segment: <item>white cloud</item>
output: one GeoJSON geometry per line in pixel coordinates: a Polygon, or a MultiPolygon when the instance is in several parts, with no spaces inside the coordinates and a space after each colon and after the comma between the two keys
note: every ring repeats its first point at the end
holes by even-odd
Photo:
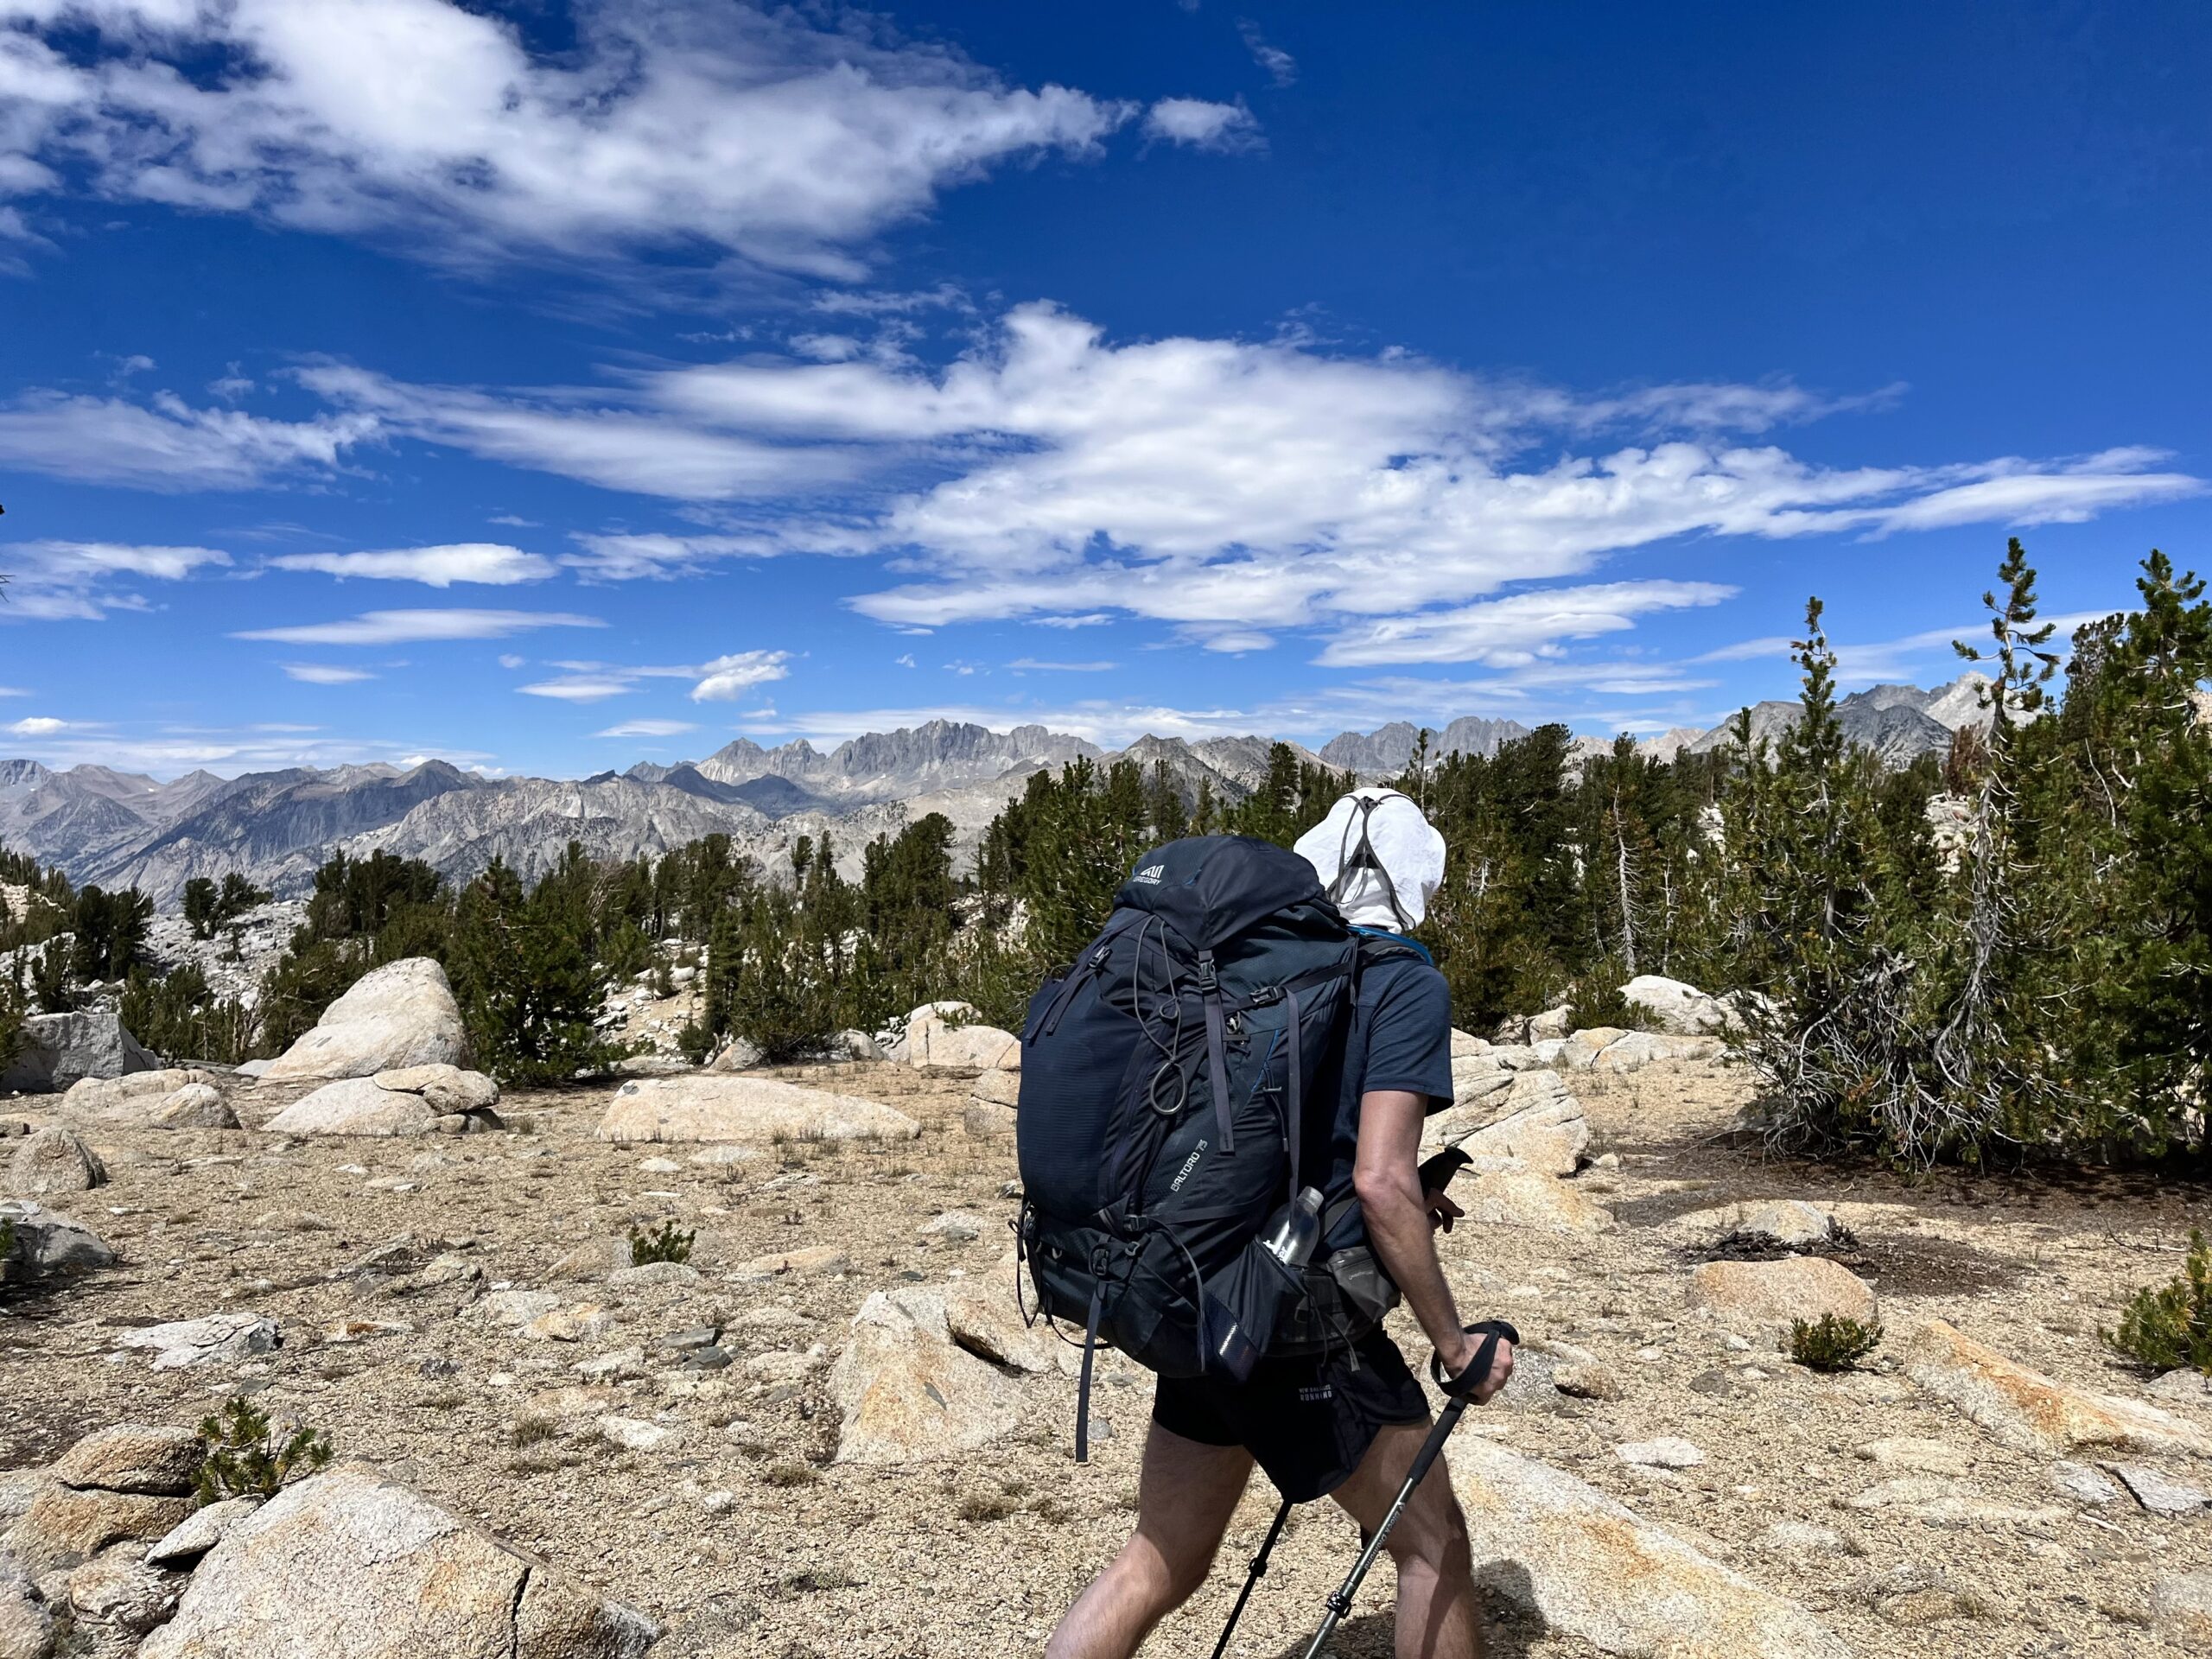
{"type": "Polygon", "coordinates": [[[527,659],[522,656],[512,653],[502,653],[497,658],[498,664],[501,668],[512,671],[525,665],[527,659]]]}
{"type": "Polygon", "coordinates": [[[340,577],[409,581],[442,588],[458,583],[504,586],[540,581],[555,574],[556,567],[549,560],[508,545],[492,543],[458,543],[398,550],[296,554],[276,556],[270,563],[287,570],[321,572],[340,577]]]}
{"type": "Polygon", "coordinates": [[[601,738],[671,737],[699,729],[694,723],[677,720],[658,719],[639,719],[623,722],[594,734],[601,738]]]}
{"type": "Polygon", "coordinates": [[[0,697],[16,697],[28,696],[33,695],[28,689],[10,686],[0,685],[0,697]]]}
{"type": "Polygon", "coordinates": [[[702,665],[702,677],[689,694],[693,701],[734,699],[753,686],[787,678],[789,652],[757,650],[724,655],[702,665]]]}
{"type": "Polygon", "coordinates": [[[852,601],[864,615],[904,629],[1007,618],[1068,626],[1126,613],[1167,623],[1199,643],[1244,649],[1283,629],[1318,630],[1347,651],[1372,649],[1376,622],[1401,619],[1400,652],[1423,640],[1430,661],[1480,660],[1482,621],[1452,613],[1508,588],[1580,577],[1610,556],[1682,536],[1876,535],[1933,522],[2021,523],[2180,498],[2204,488],[2153,451],[2122,448],[2086,457],[1862,467],[1825,466],[1741,436],[1891,398],[1827,398],[1789,386],[1695,383],[1579,397],[1549,387],[1484,380],[1403,353],[1334,355],[1294,336],[1262,342],[1178,337],[1113,344],[1096,327],[1047,304],[1026,304],[942,370],[900,360],[744,360],[627,376],[607,397],[419,389],[333,369],[323,389],[417,435],[502,458],[620,487],[712,502],[750,496],[775,505],[734,531],[580,537],[579,567],[604,579],[682,574],[714,559],[787,553],[893,555],[906,580],[852,601]],[[836,515],[818,505],[838,480],[836,515]]]}
{"type": "Polygon", "coordinates": [[[1156,101],[1149,109],[1143,125],[1143,132],[1153,138],[1204,149],[1227,150],[1254,148],[1260,143],[1258,122],[1243,105],[1185,98],[1171,98],[1156,101]]]}
{"type": "Polygon", "coordinates": [[[16,107],[0,130],[0,183],[20,196],[82,185],[106,196],[263,217],[295,228],[384,236],[425,257],[454,262],[531,249],[592,259],[629,247],[725,248],[767,265],[850,276],[861,268],[850,250],[887,226],[927,211],[938,194],[1012,159],[1089,153],[1135,111],[1067,87],[1012,88],[948,48],[895,40],[876,21],[849,12],[813,28],[799,12],[712,0],[579,0],[574,46],[537,56],[505,19],[445,0],[0,0],[0,82],[16,107]]]}
{"type": "Polygon", "coordinates": [[[1239,22],[1240,33],[1255,62],[1268,73],[1274,86],[1279,88],[1289,86],[1296,81],[1298,72],[1296,63],[1291,54],[1268,43],[1255,22],[1247,19],[1239,22]]]}
{"type": "Polygon", "coordinates": [[[381,761],[410,767],[433,757],[485,772],[491,756],[480,752],[431,747],[286,725],[259,724],[236,728],[113,727],[68,722],[62,731],[25,740],[22,746],[30,757],[57,768],[89,763],[166,778],[201,767],[223,776],[302,766],[327,767],[381,761]]]}
{"type": "Polygon", "coordinates": [[[42,737],[55,734],[67,728],[71,723],[57,718],[46,716],[35,716],[20,719],[11,723],[5,729],[16,737],[42,737]]]}
{"type": "MultiPolygon", "coordinates": [[[[376,438],[379,425],[372,416],[353,412],[302,423],[265,419],[232,409],[194,409],[167,391],[142,404],[118,399],[34,390],[0,407],[0,464],[67,480],[162,491],[253,488],[298,469],[334,467],[349,448],[376,438]]],[[[5,33],[0,33],[0,71],[4,71],[5,33]]]]}
{"type": "Polygon", "coordinates": [[[626,694],[636,688],[627,677],[588,674],[576,674],[518,687],[524,695],[576,702],[592,702],[626,694]]]}
{"type": "Polygon", "coordinates": [[[237,632],[231,638],[297,644],[348,645],[377,645],[417,642],[499,639],[544,627],[601,627],[607,625],[600,619],[569,613],[483,609],[414,609],[373,611],[338,621],[237,632]]]}
{"type": "Polygon", "coordinates": [[[1011,670],[1019,671],[1092,672],[1109,671],[1121,666],[1116,662],[1104,660],[1077,662],[1052,661],[1023,658],[1014,661],[1007,665],[1011,670]]]}
{"type": "Polygon", "coordinates": [[[1650,611],[1715,605],[1734,595],[1736,588],[1712,583],[1646,580],[1524,593],[1447,610],[1431,611],[1359,624],[1339,633],[1317,659],[1325,665],[1363,665],[1442,661],[1488,663],[1497,666],[1520,666],[1533,661],[1537,652],[1563,639],[1581,639],[1632,628],[1636,616],[1650,611]]]}
{"type": "Polygon", "coordinates": [[[5,606],[0,606],[0,620],[99,620],[112,611],[149,609],[149,601],[130,585],[132,578],[167,582],[183,581],[200,570],[227,567],[232,562],[227,553],[209,548],[39,540],[0,546],[0,568],[10,575],[5,606]]]}
{"type": "Polygon", "coordinates": [[[367,671],[332,664],[287,664],[282,665],[285,674],[294,680],[314,684],[335,685],[358,683],[373,679],[378,677],[367,671]]]}

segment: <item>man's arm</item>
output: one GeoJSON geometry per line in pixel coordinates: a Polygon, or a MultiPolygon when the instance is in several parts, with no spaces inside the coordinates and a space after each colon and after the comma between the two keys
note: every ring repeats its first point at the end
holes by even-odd
{"type": "MultiPolygon", "coordinates": [[[[1451,1375],[1456,1376],[1474,1359],[1479,1340],[1466,1335],[1435,1249],[1431,1198],[1421,1187],[1417,1154],[1426,1113],[1425,1096],[1408,1090],[1377,1090],[1362,1096],[1353,1180],[1370,1238],[1382,1261],[1451,1375]]],[[[1503,1386],[1512,1368],[1512,1346],[1501,1341],[1489,1376],[1474,1397],[1485,1402],[1503,1386]]]]}

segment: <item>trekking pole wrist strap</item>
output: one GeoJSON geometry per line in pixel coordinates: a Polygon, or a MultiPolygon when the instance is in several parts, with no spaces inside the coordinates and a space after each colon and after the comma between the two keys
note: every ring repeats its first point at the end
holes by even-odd
{"type": "Polygon", "coordinates": [[[1433,1380],[1444,1393],[1455,1399],[1471,1398],[1488,1376],[1500,1341],[1518,1346],[1522,1339],[1516,1327],[1503,1319],[1488,1319],[1462,1327],[1464,1334],[1484,1338],[1472,1360],[1454,1376],[1445,1370],[1440,1352],[1433,1352],[1430,1363],[1433,1380]]]}

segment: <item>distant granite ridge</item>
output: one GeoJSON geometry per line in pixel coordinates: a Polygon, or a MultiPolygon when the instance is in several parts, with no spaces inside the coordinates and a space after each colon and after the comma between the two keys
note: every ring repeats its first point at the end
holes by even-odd
{"type": "MultiPolygon", "coordinates": [[[[842,867],[855,870],[865,842],[927,811],[949,817],[963,853],[1034,772],[1082,759],[1161,768],[1187,800],[1204,790],[1224,804],[1242,800],[1266,779],[1272,740],[1258,735],[1192,740],[1146,735],[1115,754],[1082,738],[1032,723],[999,733],[976,724],[937,720],[916,727],[858,736],[823,753],[802,739],[771,748],[741,738],[696,762],[645,763],[577,780],[485,777],[435,760],[408,769],[384,764],[276,770],[224,779],[201,770],[167,781],[89,764],[56,772],[29,760],[0,760],[0,843],[63,868],[75,882],[140,888],[169,907],[191,878],[239,872],[282,896],[300,894],[333,851],[363,856],[379,849],[423,861],[462,880],[499,857],[530,878],[551,867],[571,840],[602,858],[656,855],[714,832],[729,836],[736,852],[772,862],[801,835],[830,839],[842,867]]],[[[1977,696],[1986,682],[1972,673],[1942,688],[1877,685],[1843,698],[1837,707],[1846,735],[1894,767],[1947,747],[1958,727],[1987,723],[1977,696]]],[[[1396,721],[1368,733],[1344,732],[1315,751],[1292,745],[1299,759],[1375,780],[1397,775],[1412,758],[1421,728],[1396,721]]],[[[1530,729],[1515,721],[1464,716],[1434,730],[1431,753],[1489,755],[1530,729]]],[[[1666,760],[1681,749],[1706,753],[1728,740],[1726,725],[1705,732],[1682,728],[1638,741],[1639,752],[1666,760]]],[[[1797,704],[1770,701],[1751,709],[1753,734],[1773,741],[1796,719],[1797,704]]],[[[1577,739],[1578,756],[1610,747],[1599,739],[1577,739]]]]}

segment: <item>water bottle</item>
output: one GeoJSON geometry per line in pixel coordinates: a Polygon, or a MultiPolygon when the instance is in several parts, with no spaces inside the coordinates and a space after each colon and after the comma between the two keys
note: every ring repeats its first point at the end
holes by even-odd
{"type": "Polygon", "coordinates": [[[1293,1273],[1302,1269],[1312,1256],[1319,1239],[1324,1197],[1319,1190],[1308,1186],[1301,1190],[1281,1224],[1262,1246],[1293,1273]]]}

